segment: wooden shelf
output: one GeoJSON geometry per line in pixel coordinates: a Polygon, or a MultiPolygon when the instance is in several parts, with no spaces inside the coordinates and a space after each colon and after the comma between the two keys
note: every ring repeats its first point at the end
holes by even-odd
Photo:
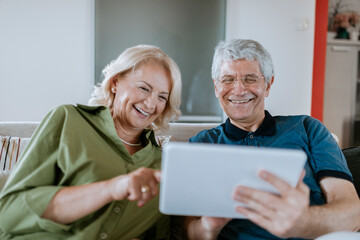
{"type": "Polygon", "coordinates": [[[345,40],[331,39],[329,40],[328,38],[327,43],[327,44],[332,45],[349,46],[354,46],[359,47],[360,45],[360,41],[345,40]]]}
{"type": "Polygon", "coordinates": [[[341,147],[347,147],[353,145],[355,138],[354,134],[355,126],[360,126],[360,98],[359,94],[360,88],[360,66],[358,61],[360,60],[360,41],[340,40],[334,40],[336,39],[327,41],[326,68],[326,79],[324,89],[324,101],[323,122],[331,131],[337,134],[341,147]],[[352,118],[352,122],[348,121],[352,118]]]}

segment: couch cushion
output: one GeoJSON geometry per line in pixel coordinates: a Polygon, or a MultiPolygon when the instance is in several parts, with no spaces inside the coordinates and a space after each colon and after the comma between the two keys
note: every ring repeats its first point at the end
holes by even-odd
{"type": "Polygon", "coordinates": [[[360,232],[341,231],[340,231],[338,232],[332,232],[321,236],[315,239],[316,240],[359,240],[360,238],[360,232]]]}
{"type": "Polygon", "coordinates": [[[39,124],[39,122],[0,122],[0,136],[15,136],[25,138],[30,138],[32,135],[34,131],[39,124]]]}
{"type": "Polygon", "coordinates": [[[355,187],[359,196],[360,196],[360,146],[356,147],[352,147],[346,148],[342,150],[345,157],[346,158],[349,169],[351,172],[353,176],[354,184],[355,187]]]}
{"type": "Polygon", "coordinates": [[[171,137],[170,141],[185,142],[187,142],[189,138],[190,138],[194,136],[199,132],[206,129],[210,129],[215,127],[219,125],[219,123],[170,123],[170,127],[168,131],[157,131],[156,134],[158,136],[171,136],[171,137]]]}

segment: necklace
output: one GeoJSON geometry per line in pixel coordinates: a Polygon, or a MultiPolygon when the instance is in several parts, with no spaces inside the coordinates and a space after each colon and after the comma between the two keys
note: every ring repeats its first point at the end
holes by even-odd
{"type": "Polygon", "coordinates": [[[143,144],[141,142],[137,143],[130,143],[126,141],[119,137],[120,141],[121,141],[127,145],[135,147],[141,146],[143,144]]]}

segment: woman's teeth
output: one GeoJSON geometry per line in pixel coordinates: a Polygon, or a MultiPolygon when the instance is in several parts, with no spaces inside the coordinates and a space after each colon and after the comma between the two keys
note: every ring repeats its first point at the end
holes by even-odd
{"type": "Polygon", "coordinates": [[[135,106],[136,110],[137,110],[142,114],[146,116],[149,116],[150,114],[146,112],[145,112],[139,108],[135,106]]]}

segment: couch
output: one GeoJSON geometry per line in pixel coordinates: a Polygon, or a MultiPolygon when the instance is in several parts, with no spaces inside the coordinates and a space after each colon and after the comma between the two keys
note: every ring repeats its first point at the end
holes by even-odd
{"type": "MultiPolygon", "coordinates": [[[[19,159],[22,152],[28,143],[34,131],[39,124],[39,122],[0,122],[0,192],[9,175],[19,159]]],[[[176,141],[185,142],[201,130],[213,128],[219,124],[213,123],[170,123],[170,128],[165,132],[158,131],[156,135],[159,141],[176,141]]]]}
{"type": "MultiPolygon", "coordinates": [[[[30,140],[32,134],[40,122],[0,122],[0,192],[11,171],[16,164],[22,152],[30,140]]],[[[185,142],[201,130],[213,128],[219,124],[215,123],[170,123],[170,129],[166,132],[157,132],[156,137],[161,141],[172,141],[185,142]]],[[[360,147],[353,147],[342,150],[348,162],[348,165],[354,177],[354,183],[357,191],[360,197],[360,147]]],[[[337,136],[333,135],[336,140],[337,140],[337,136]]]]}
{"type": "MultiPolygon", "coordinates": [[[[0,192],[11,171],[14,167],[22,152],[28,143],[39,122],[0,122],[0,192]]],[[[212,123],[170,123],[170,129],[166,132],[157,132],[156,137],[161,141],[176,141],[185,142],[201,130],[213,128],[219,124],[212,123]]],[[[353,147],[342,150],[348,162],[349,167],[354,177],[354,183],[360,197],[360,147],[353,147]]],[[[317,238],[319,240],[350,239],[360,239],[360,233],[342,232],[336,232],[317,238]]],[[[181,236],[175,230],[174,234],[181,236]]],[[[174,227],[176,230],[178,227],[174,227]]]]}

